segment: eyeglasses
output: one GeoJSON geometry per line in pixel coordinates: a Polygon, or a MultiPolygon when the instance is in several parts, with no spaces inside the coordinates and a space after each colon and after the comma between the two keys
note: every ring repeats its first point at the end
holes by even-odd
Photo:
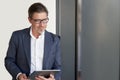
{"type": "Polygon", "coordinates": [[[32,17],[32,20],[37,24],[41,24],[39,23],[46,24],[47,24],[49,20],[49,18],[41,19],[33,19],[32,17]]]}

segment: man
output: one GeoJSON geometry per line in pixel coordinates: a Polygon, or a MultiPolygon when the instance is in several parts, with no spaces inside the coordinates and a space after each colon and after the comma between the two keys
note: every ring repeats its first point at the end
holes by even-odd
{"type": "MultiPolygon", "coordinates": [[[[61,61],[60,44],[60,40],[59,36],[53,34],[45,30],[47,26],[47,22],[49,21],[48,15],[48,11],[46,7],[43,4],[39,3],[34,3],[29,7],[28,14],[29,15],[28,19],[31,24],[31,26],[32,27],[21,30],[20,30],[13,32],[13,33],[10,40],[8,49],[7,54],[5,58],[5,66],[8,71],[12,76],[13,80],[17,80],[15,79],[22,80],[28,80],[28,76],[34,71],[38,71],[44,69],[48,70],[53,69],[61,69],[61,61]]],[[[54,76],[54,75],[51,74],[49,78],[45,78],[44,76],[38,76],[37,75],[36,80],[59,80],[60,76],[60,72],[59,74],[54,76]]]]}

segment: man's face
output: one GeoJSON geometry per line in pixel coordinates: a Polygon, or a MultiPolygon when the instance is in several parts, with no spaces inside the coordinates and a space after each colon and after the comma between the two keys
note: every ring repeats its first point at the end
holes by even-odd
{"type": "Polygon", "coordinates": [[[32,17],[33,18],[28,18],[30,23],[31,23],[32,27],[33,30],[39,33],[43,32],[45,29],[46,29],[48,20],[49,20],[46,12],[40,12],[42,13],[35,12],[32,17]]]}

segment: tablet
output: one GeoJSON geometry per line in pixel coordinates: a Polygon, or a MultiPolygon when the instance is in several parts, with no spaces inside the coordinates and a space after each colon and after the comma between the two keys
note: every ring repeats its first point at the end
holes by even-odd
{"type": "Polygon", "coordinates": [[[40,76],[44,76],[45,78],[49,78],[50,76],[50,74],[56,75],[55,74],[61,71],[59,70],[42,70],[40,71],[35,71],[32,73],[31,74],[29,77],[30,80],[35,80],[35,77],[40,76]]]}

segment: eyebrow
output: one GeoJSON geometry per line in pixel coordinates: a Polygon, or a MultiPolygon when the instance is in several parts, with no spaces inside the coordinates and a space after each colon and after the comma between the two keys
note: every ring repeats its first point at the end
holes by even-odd
{"type": "Polygon", "coordinates": [[[31,18],[34,20],[45,20],[49,18],[40,19],[37,19],[31,18]]]}

